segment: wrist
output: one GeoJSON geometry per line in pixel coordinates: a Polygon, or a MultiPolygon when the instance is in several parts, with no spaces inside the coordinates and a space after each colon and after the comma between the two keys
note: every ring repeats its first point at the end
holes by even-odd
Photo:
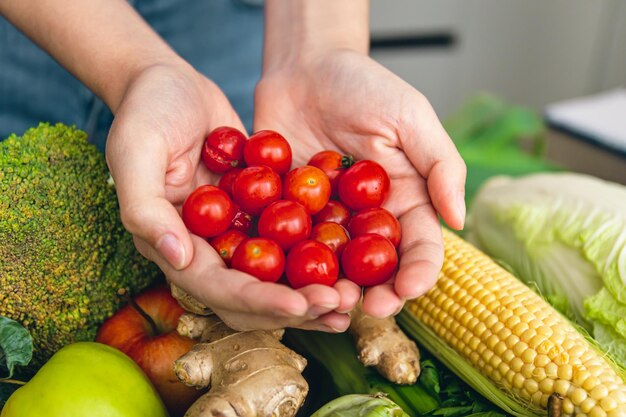
{"type": "Polygon", "coordinates": [[[147,57],[133,61],[128,61],[116,70],[120,77],[111,77],[110,81],[106,81],[98,88],[93,88],[95,94],[99,96],[109,108],[114,115],[123,101],[126,95],[136,81],[142,78],[142,76],[148,73],[161,68],[166,69],[170,71],[182,73],[195,74],[195,70],[185,61],[173,52],[147,57]]]}
{"type": "Polygon", "coordinates": [[[367,55],[369,47],[368,2],[363,0],[318,0],[314,2],[303,0],[291,0],[287,3],[276,0],[266,0],[266,23],[263,64],[263,73],[295,66],[308,65],[320,57],[336,51],[352,51],[367,55]]]}

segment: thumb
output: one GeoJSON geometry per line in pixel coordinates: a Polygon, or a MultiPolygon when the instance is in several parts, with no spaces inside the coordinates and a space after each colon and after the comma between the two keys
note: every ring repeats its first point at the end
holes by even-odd
{"type": "Polygon", "coordinates": [[[112,128],[107,145],[107,162],[116,185],[122,221],[128,231],[151,246],[177,270],[185,268],[189,263],[193,255],[193,248],[189,234],[177,210],[166,198],[165,182],[168,160],[168,149],[164,142],[157,139],[145,140],[137,137],[127,140],[119,130],[112,128]]]}

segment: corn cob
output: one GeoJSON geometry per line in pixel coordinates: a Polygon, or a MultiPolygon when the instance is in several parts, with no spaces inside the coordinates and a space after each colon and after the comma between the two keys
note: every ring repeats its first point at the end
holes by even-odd
{"type": "Polygon", "coordinates": [[[444,264],[436,286],[426,295],[408,303],[399,318],[400,323],[423,345],[430,350],[479,392],[511,414],[522,417],[545,415],[550,395],[557,392],[562,398],[562,415],[581,417],[626,417],[626,385],[618,369],[573,326],[537,294],[477,249],[448,231],[444,231],[445,249],[444,264]]]}

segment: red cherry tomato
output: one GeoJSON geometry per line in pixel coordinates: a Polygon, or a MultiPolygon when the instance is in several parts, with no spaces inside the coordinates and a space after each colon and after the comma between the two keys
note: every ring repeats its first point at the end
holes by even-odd
{"type": "Polygon", "coordinates": [[[244,149],[244,159],[248,166],[256,166],[263,165],[268,166],[275,170],[278,174],[282,175],[289,171],[292,161],[292,151],[290,146],[286,139],[278,133],[270,130],[263,130],[253,134],[246,143],[244,149]]]}
{"type": "Polygon", "coordinates": [[[311,232],[312,225],[312,221],[305,209],[301,204],[292,201],[284,200],[279,200],[266,207],[259,218],[258,227],[259,236],[269,238],[275,241],[286,251],[293,247],[296,244],[308,238],[311,232]]]}
{"type": "Polygon", "coordinates": [[[216,173],[224,173],[236,167],[241,165],[243,158],[243,150],[246,142],[246,138],[244,134],[235,128],[225,126],[214,129],[207,137],[204,143],[201,154],[202,160],[207,168],[216,173]]]}
{"type": "Polygon", "coordinates": [[[337,223],[331,222],[323,222],[315,225],[311,233],[311,239],[325,244],[335,253],[338,258],[340,258],[346,245],[350,240],[348,233],[345,228],[337,223]]]}
{"type": "Polygon", "coordinates": [[[346,172],[341,178],[339,184],[339,194],[341,201],[353,210],[358,211],[362,210],[366,208],[379,207],[383,204],[389,192],[390,184],[390,179],[384,168],[376,162],[368,160],[364,160],[356,163],[350,168],[346,172]]]}
{"type": "Polygon", "coordinates": [[[320,211],[329,201],[331,189],[330,182],[325,173],[318,168],[310,166],[304,166],[290,171],[285,177],[283,195],[284,199],[295,201],[303,205],[309,214],[314,214],[320,211]]]}
{"type": "Polygon", "coordinates": [[[183,205],[182,210],[182,217],[185,224],[191,232],[203,238],[207,238],[219,235],[228,229],[236,212],[236,207],[226,193],[215,186],[209,185],[205,185],[196,189],[188,196],[183,205]]]}
{"type": "Polygon", "coordinates": [[[319,212],[313,216],[313,224],[317,224],[323,222],[332,222],[340,224],[342,226],[347,228],[349,222],[351,218],[351,212],[344,204],[339,201],[334,200],[330,200],[324,208],[319,212]]]}
{"type": "Polygon", "coordinates": [[[252,217],[250,214],[246,213],[239,208],[238,208],[236,213],[231,223],[231,228],[245,233],[249,233],[252,228],[254,222],[252,217]]]}
{"type": "Polygon", "coordinates": [[[331,196],[338,196],[338,186],[340,178],[354,163],[354,159],[350,156],[343,156],[339,153],[331,150],[327,150],[316,153],[310,160],[307,165],[314,166],[325,172],[329,178],[331,185],[331,196]]]}
{"type": "Polygon", "coordinates": [[[227,230],[227,231],[213,238],[210,242],[211,246],[215,249],[225,262],[227,266],[230,266],[233,254],[239,244],[249,238],[246,234],[237,230],[227,230]]]}
{"type": "Polygon", "coordinates": [[[236,177],[233,183],[233,198],[243,211],[252,215],[259,215],[265,207],[280,198],[282,191],[282,184],[279,175],[272,169],[266,166],[247,167],[236,177]]]}
{"type": "Polygon", "coordinates": [[[376,234],[367,234],[352,239],[345,247],[342,256],[342,267],[345,274],[348,279],[363,287],[379,285],[390,279],[396,269],[398,262],[398,258],[396,250],[392,243],[386,238],[376,234]]]}
{"type": "Polygon", "coordinates": [[[352,238],[371,233],[377,234],[389,239],[394,246],[398,248],[401,238],[401,227],[397,218],[387,210],[383,208],[371,208],[360,211],[352,217],[347,228],[352,238]]]}
{"type": "Polygon", "coordinates": [[[284,252],[276,242],[266,238],[250,238],[239,244],[234,253],[231,262],[233,268],[250,274],[262,281],[275,282],[279,280],[284,272],[285,262],[284,252]]]}
{"type": "Polygon", "coordinates": [[[337,258],[330,248],[324,244],[316,241],[308,240],[299,243],[291,249],[287,256],[286,263],[286,273],[287,279],[292,287],[296,289],[312,284],[319,284],[331,286],[338,280],[339,267],[337,258]]]}
{"type": "Polygon", "coordinates": [[[227,172],[221,176],[217,186],[224,191],[230,196],[232,196],[232,187],[235,179],[238,175],[244,169],[240,168],[236,168],[227,172]]]}

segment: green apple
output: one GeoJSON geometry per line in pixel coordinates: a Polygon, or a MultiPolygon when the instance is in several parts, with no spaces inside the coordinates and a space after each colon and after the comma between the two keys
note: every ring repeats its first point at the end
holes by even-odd
{"type": "Polygon", "coordinates": [[[2,411],[1,417],[167,417],[167,412],[156,391],[141,370],[131,359],[121,352],[103,344],[91,342],[82,342],[69,345],[58,351],[38,372],[27,384],[17,390],[9,399],[2,411]]]}

